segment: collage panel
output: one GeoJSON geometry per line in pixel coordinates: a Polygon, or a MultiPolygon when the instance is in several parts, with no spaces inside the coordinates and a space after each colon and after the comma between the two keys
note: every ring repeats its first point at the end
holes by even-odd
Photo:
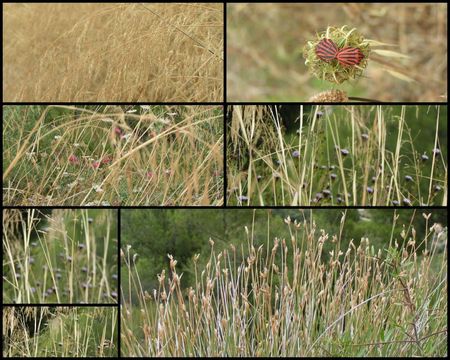
{"type": "Polygon", "coordinates": [[[118,354],[117,346],[118,342],[118,312],[117,307],[107,307],[103,306],[91,307],[45,306],[38,307],[30,306],[5,306],[3,310],[3,336],[2,341],[3,357],[37,358],[86,357],[94,358],[101,357],[113,357],[117,358],[118,354]]]}
{"type": "Polygon", "coordinates": [[[316,105],[287,104],[283,105],[228,105],[227,113],[227,205],[234,206],[446,206],[448,193],[448,152],[447,143],[448,121],[446,105],[316,105]]]}
{"type": "Polygon", "coordinates": [[[227,3],[227,100],[231,102],[353,102],[357,101],[374,102],[446,102],[448,69],[447,3],[273,3],[227,3]]]}
{"type": "Polygon", "coordinates": [[[3,102],[126,102],[131,103],[152,102],[222,102],[224,83],[224,3],[63,3],[8,3],[3,5],[3,102]]]}
{"type": "Polygon", "coordinates": [[[2,304],[117,304],[119,299],[118,290],[119,281],[118,222],[118,209],[3,209],[3,237],[2,268],[3,282],[2,304]]]}
{"type": "Polygon", "coordinates": [[[223,204],[224,183],[223,136],[224,130],[223,107],[219,105],[4,105],[3,113],[3,204],[12,206],[219,206],[223,204]]]}
{"type": "Polygon", "coordinates": [[[447,349],[447,209],[294,209],[121,209],[121,330],[121,357],[184,357],[257,356],[261,357],[372,356],[445,356],[447,349]]]}

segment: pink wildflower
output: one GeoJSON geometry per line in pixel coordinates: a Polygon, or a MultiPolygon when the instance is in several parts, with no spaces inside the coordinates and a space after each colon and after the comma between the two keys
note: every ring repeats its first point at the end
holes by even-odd
{"type": "Polygon", "coordinates": [[[78,164],[79,161],[76,155],[73,154],[69,156],[68,161],[72,164],[78,164]]]}
{"type": "Polygon", "coordinates": [[[148,171],[146,175],[149,181],[150,180],[153,178],[154,174],[153,172],[149,171],[149,173],[148,171]]]}
{"type": "Polygon", "coordinates": [[[109,164],[111,162],[111,158],[110,156],[106,156],[102,159],[101,163],[104,164],[109,164]]]}
{"type": "Polygon", "coordinates": [[[122,136],[122,129],[118,127],[115,127],[114,130],[115,133],[120,136],[121,134],[122,136]]]}
{"type": "Polygon", "coordinates": [[[92,167],[95,169],[98,169],[100,167],[100,163],[99,161],[95,161],[92,163],[92,167]]]}

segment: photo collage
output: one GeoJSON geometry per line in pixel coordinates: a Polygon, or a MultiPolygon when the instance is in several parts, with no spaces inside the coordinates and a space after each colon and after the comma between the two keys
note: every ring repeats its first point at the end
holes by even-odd
{"type": "Polygon", "coordinates": [[[37,3],[3,2],[2,179],[2,358],[269,357],[448,357],[447,239],[448,191],[447,3],[241,3],[237,2],[131,3],[37,3]]]}

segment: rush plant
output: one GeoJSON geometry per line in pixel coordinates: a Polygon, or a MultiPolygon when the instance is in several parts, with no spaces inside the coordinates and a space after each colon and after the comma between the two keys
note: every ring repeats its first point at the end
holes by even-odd
{"type": "MultiPolygon", "coordinates": [[[[432,241],[433,231],[428,223],[430,214],[423,214],[427,227],[426,233],[420,239],[411,225],[399,234],[393,232],[381,248],[375,248],[368,238],[351,240],[347,249],[342,246],[346,225],[344,211],[338,233],[330,234],[324,229],[317,228],[313,217],[304,221],[293,221],[288,217],[285,222],[290,234],[289,238],[267,238],[267,244],[257,246],[253,226],[245,229],[240,246],[230,245],[220,251],[212,239],[210,256],[200,266],[199,255],[194,257],[195,286],[183,289],[183,273],[178,272],[176,259],[168,253],[169,268],[159,273],[157,289],[145,289],[142,285],[142,277],[132,265],[130,247],[122,249],[123,273],[130,287],[122,290],[121,335],[121,356],[179,357],[256,356],[278,357],[327,356],[445,356],[447,349],[447,244],[440,253],[432,241]]],[[[392,221],[393,230],[398,218],[395,214],[392,221]]]]}

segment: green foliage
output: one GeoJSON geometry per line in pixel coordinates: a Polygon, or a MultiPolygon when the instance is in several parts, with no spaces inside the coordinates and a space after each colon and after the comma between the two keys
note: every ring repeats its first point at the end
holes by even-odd
{"type": "MultiPolygon", "coordinates": [[[[342,231],[342,246],[347,247],[352,239],[356,245],[363,238],[369,238],[376,249],[385,247],[391,242],[391,232],[393,236],[392,243],[396,240],[400,244],[404,243],[400,235],[404,228],[410,237],[412,228],[409,224],[412,223],[418,237],[423,237],[427,234],[426,223],[421,211],[410,209],[395,210],[383,209],[375,209],[365,210],[371,221],[363,221],[359,212],[354,209],[345,210],[331,209],[310,210],[278,209],[265,210],[231,209],[220,210],[194,209],[147,209],[131,209],[122,211],[121,229],[122,249],[130,245],[130,259],[136,254],[136,271],[146,275],[140,278],[143,289],[150,293],[158,287],[157,275],[163,270],[169,271],[169,261],[167,254],[173,255],[178,261],[177,267],[183,274],[183,287],[187,288],[193,285],[195,279],[193,257],[199,253],[198,267],[205,266],[211,250],[208,239],[212,239],[216,249],[223,249],[232,244],[245,254],[249,248],[241,246],[244,240],[242,234],[246,227],[255,247],[272,243],[275,238],[290,240],[290,233],[283,220],[288,217],[300,223],[315,223],[318,229],[326,229],[331,235],[339,235],[342,216],[345,212],[345,225],[342,231]],[[395,216],[399,216],[397,220],[392,231],[392,226],[395,216]]],[[[130,286],[129,281],[131,277],[123,257],[122,262],[122,285],[125,295],[129,294],[130,286]]],[[[428,224],[429,228],[434,222],[446,223],[446,211],[432,210],[428,224]]],[[[330,244],[325,244],[324,252],[325,259],[334,247],[330,244]]],[[[243,258],[242,254],[237,257],[243,258]]]]}

